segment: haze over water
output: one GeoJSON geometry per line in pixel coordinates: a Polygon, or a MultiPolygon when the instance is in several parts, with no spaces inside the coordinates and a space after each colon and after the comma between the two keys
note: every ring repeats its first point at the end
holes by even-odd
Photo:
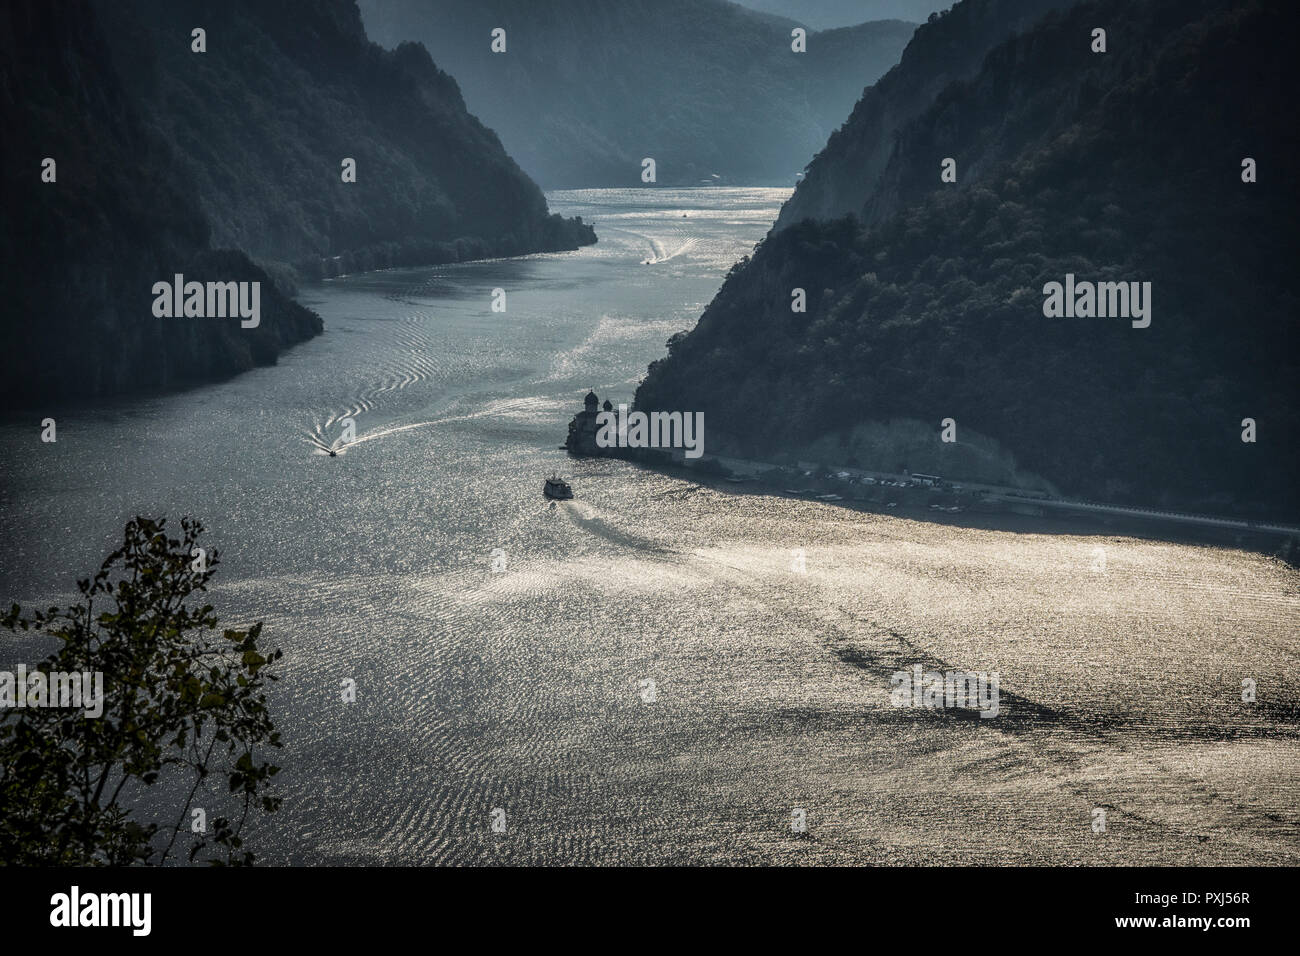
{"type": "MultiPolygon", "coordinates": [[[[937,524],[707,486],[614,461],[573,461],[557,448],[587,388],[625,402],[670,335],[695,323],[730,267],[768,231],[788,190],[570,190],[549,195],[553,211],[593,219],[601,242],[576,253],[352,276],[306,290],[303,300],[325,318],[326,334],[287,353],[277,366],[181,394],[58,415],[58,443],[41,444],[37,418],[0,425],[0,602],[61,603],[116,544],[131,515],[199,516],[222,559],[211,600],[227,627],[265,620],[264,641],[286,652],[272,708],[284,738],[283,808],[247,835],[265,863],[1300,863],[1300,748],[1297,744],[1299,574],[1272,559],[1234,550],[1079,534],[1025,533],[937,524]],[[1000,673],[998,718],[891,707],[889,675],[914,665],[1000,673]],[[539,491],[553,469],[570,475],[577,499],[552,506],[539,491]],[[350,415],[359,440],[331,459],[316,446],[335,442],[350,415]],[[794,807],[807,810],[808,836],[790,832],[794,807]],[[357,680],[357,703],[340,702],[342,679],[357,680]],[[507,811],[507,834],[489,830],[494,807],[507,811]],[[1241,702],[1242,679],[1256,680],[1258,703],[1241,702]],[[495,287],[507,290],[507,313],[490,310],[495,287]],[[1093,833],[1093,809],[1107,808],[1107,832],[1093,833]],[[791,550],[802,548],[808,574],[791,571],[791,550]],[[493,549],[505,552],[505,572],[492,573],[493,549]]],[[[5,637],[4,665],[38,660],[35,646],[5,637]]]]}

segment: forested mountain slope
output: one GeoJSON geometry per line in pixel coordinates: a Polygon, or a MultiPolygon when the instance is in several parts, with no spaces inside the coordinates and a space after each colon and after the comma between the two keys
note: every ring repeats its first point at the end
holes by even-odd
{"type": "Polygon", "coordinates": [[[5,127],[0,205],[0,279],[6,291],[2,317],[4,348],[0,350],[0,387],[10,408],[74,399],[188,385],[275,361],[279,351],[322,330],[319,317],[277,292],[269,277],[241,253],[210,251],[209,226],[169,147],[145,125],[110,64],[105,38],[93,10],[86,0],[15,0],[0,8],[0,122],[5,127]],[[154,282],[171,280],[178,271],[188,280],[260,281],[260,322],[256,328],[241,328],[239,319],[159,319],[152,312],[154,282]],[[46,159],[54,160],[45,181],[46,159]]]}
{"type": "Polygon", "coordinates": [[[506,153],[496,135],[467,111],[457,85],[417,43],[387,51],[368,41],[354,0],[297,0],[293,4],[245,0],[168,0],[95,0],[108,29],[113,57],[131,95],[171,146],[198,189],[201,207],[212,224],[214,245],[239,247],[255,257],[294,263],[307,273],[357,270],[576,248],[595,239],[590,227],[549,214],[543,194],[506,153]],[[206,30],[206,53],[192,51],[192,29],[206,30]],[[343,182],[342,160],[356,160],[355,182],[343,182]]]}
{"type": "Polygon", "coordinates": [[[895,139],[899,131],[935,102],[936,97],[957,81],[968,79],[979,71],[989,51],[1015,33],[1028,29],[1050,11],[1069,6],[1075,0],[967,0],[917,28],[898,64],[871,86],[855,104],[849,121],[831,135],[827,144],[810,163],[805,177],[782,210],[778,223],[779,229],[805,218],[826,219],[852,213],[861,216],[868,201],[881,187],[881,179],[895,151],[895,139]]]}
{"type": "MultiPolygon", "coordinates": [[[[992,51],[973,78],[949,83],[899,133],[867,226],[858,218],[797,222],[771,236],[732,273],[692,333],[674,340],[669,357],[653,365],[636,398],[638,407],[705,411],[712,445],[758,456],[834,442],[844,455],[878,467],[868,426],[906,419],[924,422],[938,444],[941,419],[956,419],[958,445],[936,445],[957,464],[976,435],[1067,492],[1095,498],[1297,518],[1300,437],[1295,286],[1297,187],[1288,165],[1297,148],[1291,93],[1292,51],[1281,0],[1093,0],[1052,16],[992,51]],[[1045,286],[1069,275],[1083,281],[1150,282],[1150,326],[1136,329],[1128,317],[1045,316],[1045,286]],[[957,160],[957,182],[939,181],[944,156],[957,160]],[[1091,53],[1091,32],[1107,30],[1108,53],[1091,53]],[[790,310],[795,287],[807,290],[807,313],[790,310]],[[1258,163],[1258,182],[1242,182],[1246,157],[1258,163]],[[1256,420],[1257,442],[1241,441],[1246,418],[1256,420]]],[[[827,171],[847,163],[872,116],[860,108],[820,161],[827,171]]]]}

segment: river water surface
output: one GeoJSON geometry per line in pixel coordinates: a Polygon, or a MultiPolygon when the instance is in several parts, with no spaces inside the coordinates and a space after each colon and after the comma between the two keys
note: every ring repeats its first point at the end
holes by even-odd
{"type": "MultiPolygon", "coordinates": [[[[189,392],[59,415],[57,444],[41,444],[36,420],[0,425],[0,601],[44,605],[64,599],[114,545],[132,514],[197,515],[223,557],[211,599],[229,627],[265,620],[265,640],[286,652],[272,704],[284,738],[283,811],[256,824],[250,843],[268,863],[1300,863],[1300,746],[1297,741],[1299,574],[1264,556],[1225,549],[1068,533],[1030,533],[936,524],[718,488],[612,461],[571,461],[557,448],[587,388],[625,402],[670,335],[694,323],[730,267],[766,233],[788,191],[751,189],[565,191],[549,195],[553,211],[594,219],[600,243],[575,253],[352,276],[307,289],[302,299],[325,318],[326,334],[285,354],[278,365],[189,392]],[[890,706],[890,674],[917,664],[1000,674],[999,717],[890,706]],[[570,475],[577,499],[551,507],[539,488],[552,469],[570,475]],[[337,442],[349,417],[359,440],[331,459],[318,446],[337,442]],[[357,702],[342,703],[340,681],[356,680],[357,702]],[[1242,702],[1242,680],[1256,681],[1257,701],[1242,702]],[[506,313],[491,311],[495,288],[506,290],[506,313]],[[505,834],[491,831],[493,808],[505,811],[505,834]],[[803,810],[808,832],[792,831],[795,808],[803,810]]],[[[3,661],[33,663],[33,648],[5,637],[3,661]]]]}

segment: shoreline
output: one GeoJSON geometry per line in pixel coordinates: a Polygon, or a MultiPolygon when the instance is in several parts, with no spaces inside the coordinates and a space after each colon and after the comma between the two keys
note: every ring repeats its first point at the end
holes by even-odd
{"type": "MultiPolygon", "coordinates": [[[[843,507],[860,512],[970,528],[1024,534],[1055,534],[1130,538],[1168,543],[1221,547],[1263,554],[1300,571],[1300,528],[1291,531],[1219,526],[1197,521],[1241,521],[1245,519],[1217,519],[1209,516],[1111,513],[1087,510],[1074,510],[1074,506],[1103,507],[1087,503],[1027,496],[1010,504],[1000,497],[965,491],[961,483],[954,483],[959,492],[914,484],[905,487],[874,485],[863,495],[864,486],[814,475],[793,479],[803,487],[786,487],[763,476],[772,472],[789,472],[792,466],[707,455],[688,465],[679,457],[651,449],[651,454],[568,455],[578,458],[609,458],[668,475],[683,477],[722,493],[782,498],[843,507]],[[748,472],[740,476],[727,462],[744,464],[748,472]],[[932,509],[937,499],[947,501],[943,509],[959,508],[956,512],[932,509]]],[[[803,463],[796,473],[816,469],[803,463]]]]}

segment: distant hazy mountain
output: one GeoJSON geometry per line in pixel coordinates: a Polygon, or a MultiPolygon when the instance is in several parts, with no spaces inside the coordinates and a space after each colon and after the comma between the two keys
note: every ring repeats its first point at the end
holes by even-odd
{"type": "Polygon", "coordinates": [[[887,19],[899,19],[915,22],[924,22],[931,13],[952,7],[954,0],[734,0],[740,5],[794,20],[812,29],[822,30],[887,19]]]}
{"type": "Polygon", "coordinates": [[[360,4],[370,36],[387,46],[413,39],[427,46],[438,63],[458,78],[470,109],[498,133],[519,164],[545,186],[641,185],[642,159],[654,158],[658,184],[692,184],[702,181],[789,184],[845,117],[864,89],[895,63],[915,26],[894,20],[809,35],[806,53],[792,53],[791,22],[716,0],[361,0],[360,4]],[[490,36],[495,28],[505,29],[506,52],[493,53],[490,36]]]}
{"type": "Polygon", "coordinates": [[[762,457],[785,451],[891,470],[901,465],[961,477],[991,466],[1020,467],[1077,496],[1300,519],[1300,414],[1294,395],[1300,377],[1299,296],[1294,283],[1300,189],[1288,166],[1300,145],[1289,84],[1260,79],[1289,76],[1295,63],[1282,0],[1094,0],[1057,12],[991,51],[971,77],[951,79],[952,55],[999,10],[1015,18],[1028,7],[999,0],[968,0],[920,31],[897,70],[929,92],[929,102],[899,120],[869,96],[814,165],[823,208],[858,209],[869,219],[795,220],[734,269],[692,333],[673,339],[669,357],[653,365],[636,398],[638,408],[705,411],[714,446],[762,457]],[[1071,281],[1150,283],[1149,328],[1134,328],[1130,317],[1047,316],[1049,283],[1071,281]],[[955,418],[957,443],[939,442],[940,422],[955,418]],[[1093,29],[1107,29],[1108,52],[1090,52],[1093,29]],[[944,157],[956,159],[957,182],[939,181],[944,157]],[[807,291],[807,313],[791,311],[794,288],[807,291]],[[1246,157],[1258,163],[1258,182],[1242,181],[1246,157]],[[1254,420],[1258,440],[1243,442],[1244,420],[1254,420]],[[923,447],[928,461],[895,457],[923,447]]]}
{"type": "Polygon", "coordinates": [[[214,244],[240,248],[259,258],[293,262],[308,272],[361,269],[573,248],[595,240],[590,228],[549,215],[542,193],[505,152],[496,136],[467,111],[456,83],[415,43],[387,52],[367,39],[354,0],[222,0],[96,0],[96,8],[106,25],[115,62],[127,88],[177,155],[187,176],[197,184],[201,208],[211,222],[214,244]],[[206,30],[206,52],[192,52],[191,30],[206,30]],[[343,159],[356,161],[356,182],[342,182],[343,159]]]}
{"type": "Polygon", "coordinates": [[[87,0],[11,0],[0,7],[0,125],[4,126],[0,213],[0,283],[5,293],[1,312],[0,391],[8,408],[26,408],[59,399],[96,397],[138,390],[183,386],[273,362],[281,350],[321,331],[321,318],[277,292],[269,277],[241,253],[210,251],[208,222],[166,143],[145,125],[109,63],[105,37],[87,0]],[[179,271],[187,280],[260,281],[260,325],[241,329],[238,319],[159,319],[152,314],[153,283],[172,280],[179,271]],[[53,160],[52,182],[41,179],[46,158],[53,160]]]}

